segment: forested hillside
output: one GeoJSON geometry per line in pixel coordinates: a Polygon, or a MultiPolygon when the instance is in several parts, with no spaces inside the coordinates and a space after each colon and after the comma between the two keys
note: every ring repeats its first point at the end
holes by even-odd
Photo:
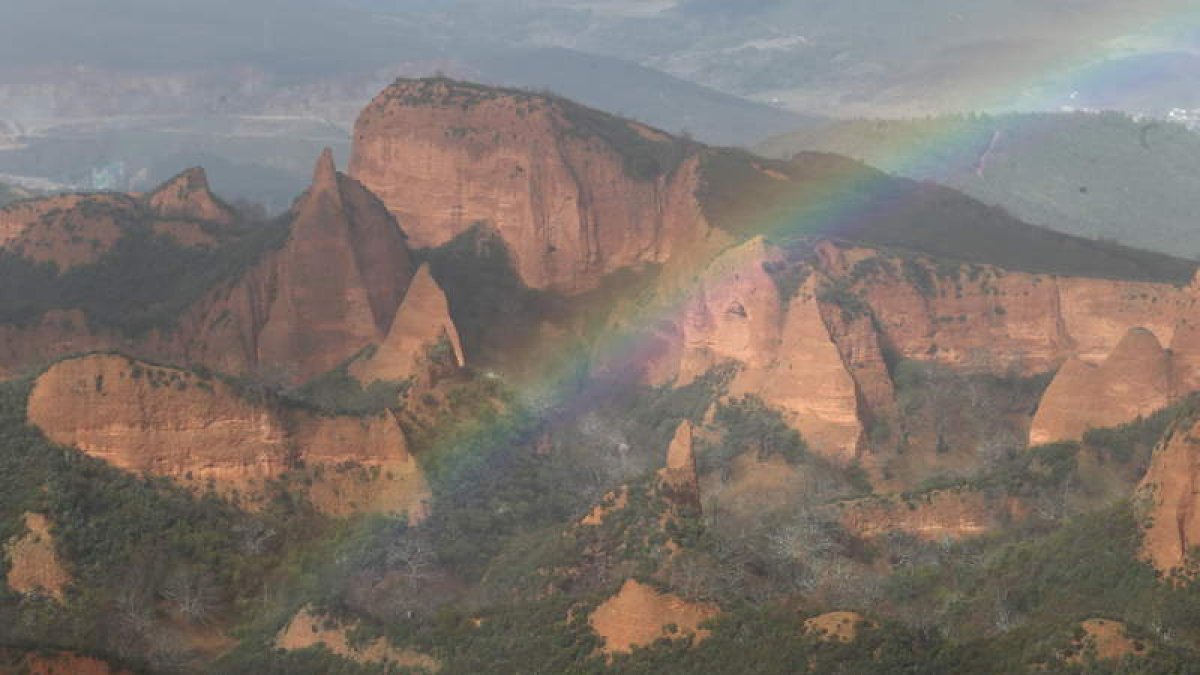
{"type": "Polygon", "coordinates": [[[1125,244],[1188,256],[1200,255],[1200,230],[1196,227],[1200,204],[1200,135],[1174,124],[1150,120],[1137,120],[1119,113],[1091,114],[1077,113],[952,116],[910,120],[853,120],[773,138],[757,146],[760,153],[782,158],[803,150],[827,151],[850,156],[889,172],[949,185],[987,203],[1001,205],[1022,220],[1079,236],[1113,239],[1125,244]]]}

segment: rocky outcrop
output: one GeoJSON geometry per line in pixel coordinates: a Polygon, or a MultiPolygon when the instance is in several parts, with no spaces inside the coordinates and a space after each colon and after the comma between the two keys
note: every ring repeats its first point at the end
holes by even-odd
{"type": "Polygon", "coordinates": [[[868,623],[864,617],[856,612],[846,611],[830,612],[806,619],[803,624],[803,633],[815,637],[818,641],[845,643],[853,642],[857,638],[860,627],[868,623]]]}
{"type": "Polygon", "coordinates": [[[383,200],[417,248],[439,247],[481,221],[497,229],[512,254],[519,277],[530,287],[572,293],[592,288],[606,275],[619,269],[667,261],[679,247],[688,246],[708,232],[696,206],[697,168],[691,145],[635,124],[550,97],[436,79],[396,82],[373,100],[356,122],[351,174],[383,200]]]}
{"type": "Polygon", "coordinates": [[[661,638],[677,639],[691,636],[697,643],[708,637],[709,631],[699,627],[703,622],[720,614],[717,606],[705,603],[692,603],[671,594],[660,593],[653,588],[630,578],[624,583],[619,592],[597,607],[588,620],[597,634],[604,639],[603,651],[607,654],[628,653],[635,647],[647,646],[661,638]],[[674,631],[667,631],[673,625],[674,631]]]}
{"type": "Polygon", "coordinates": [[[61,271],[95,262],[112,248],[123,235],[127,224],[138,217],[141,208],[134,198],[119,194],[75,194],[48,197],[14,203],[0,210],[0,251],[8,251],[38,263],[53,263],[61,271]]]}
{"type": "Polygon", "coordinates": [[[1072,652],[1067,661],[1073,664],[1087,664],[1089,655],[1097,661],[1116,661],[1128,656],[1145,656],[1150,650],[1145,642],[1132,639],[1128,634],[1127,627],[1123,622],[1106,619],[1093,618],[1081,622],[1079,630],[1083,635],[1074,641],[1072,652]]]}
{"type": "Polygon", "coordinates": [[[666,466],[659,471],[660,488],[674,507],[697,515],[701,508],[700,490],[693,445],[693,427],[690,421],[685,420],[678,425],[668,449],[666,466]]]}
{"type": "Polygon", "coordinates": [[[61,603],[64,599],[67,586],[72,582],[72,577],[65,569],[56,551],[48,519],[41,514],[27,512],[24,516],[25,532],[7,543],[3,549],[9,565],[6,581],[9,587],[22,594],[46,595],[61,603]]]}
{"type": "Polygon", "coordinates": [[[312,488],[306,488],[315,506],[330,514],[343,515],[355,512],[405,512],[418,519],[424,515],[428,491],[421,472],[409,453],[400,425],[389,415],[363,418],[323,417],[267,404],[250,402],[222,380],[174,368],[155,366],[116,355],[95,355],[57,363],[37,379],[28,402],[28,420],[54,442],[75,447],[118,468],[138,474],[165,476],[201,491],[212,487],[252,508],[266,496],[268,483],[302,467],[312,488]]]}
{"type": "Polygon", "coordinates": [[[325,151],[316,165],[312,186],[293,206],[289,239],[281,250],[269,254],[236,282],[213,291],[186,314],[161,351],[230,372],[264,371],[290,382],[299,382],[333,369],[385,337],[414,273],[403,236],[388,212],[362,185],[336,172],[330,151],[325,151]]]}
{"type": "Polygon", "coordinates": [[[849,372],[825,321],[817,299],[820,280],[814,272],[790,298],[783,298],[767,267],[779,264],[780,253],[759,237],[723,253],[708,266],[687,303],[675,333],[679,346],[670,350],[678,359],[674,368],[661,368],[660,376],[675,376],[677,384],[686,384],[721,363],[734,362],[741,367],[730,387],[731,395],[755,394],[780,411],[818,453],[844,463],[856,457],[862,430],[859,418],[857,384],[849,372]]]}
{"type": "Polygon", "coordinates": [[[1130,330],[1108,357],[1100,364],[1094,365],[1074,357],[1068,360],[1058,372],[1042,398],[1030,430],[1030,444],[1035,445],[1059,441],[1080,439],[1088,429],[1118,426],[1166,407],[1172,401],[1172,355],[1159,344],[1154,334],[1142,327],[1130,330]]]}
{"type": "Polygon", "coordinates": [[[438,359],[458,367],[466,365],[459,334],[451,318],[446,297],[432,276],[426,263],[419,268],[409,287],[390,327],[378,348],[367,358],[354,362],[350,368],[350,373],[365,385],[378,380],[389,381],[402,381],[414,376],[426,374],[438,359]],[[445,350],[446,354],[437,354],[436,350],[445,350]]]}
{"type": "Polygon", "coordinates": [[[383,666],[400,668],[406,672],[413,671],[435,673],[441,669],[441,663],[429,656],[412,650],[393,647],[384,636],[362,644],[351,640],[351,634],[357,627],[354,623],[337,621],[331,617],[315,613],[310,606],[301,609],[276,636],[275,647],[285,650],[297,650],[320,646],[332,653],[360,664],[383,666]]]}
{"type": "Polygon", "coordinates": [[[205,221],[210,223],[228,226],[234,223],[235,216],[231,208],[219,201],[210,190],[206,174],[203,168],[195,167],[186,170],[168,181],[146,197],[147,204],[152,211],[161,218],[205,221]]]}
{"type": "Polygon", "coordinates": [[[601,503],[596,505],[585,517],[580,520],[579,524],[583,526],[601,526],[610,514],[625,509],[629,502],[629,491],[628,486],[623,486],[606,494],[601,503]]]}
{"type": "Polygon", "coordinates": [[[1175,570],[1187,569],[1192,562],[1188,555],[1200,542],[1200,424],[1192,420],[1181,423],[1170,431],[1153,454],[1149,469],[1139,485],[1137,502],[1142,512],[1145,530],[1142,542],[1143,555],[1161,572],[1168,574],[1175,570]]]}
{"type": "Polygon", "coordinates": [[[935,491],[911,497],[885,497],[875,496],[839,503],[834,506],[838,521],[849,532],[859,537],[872,538],[892,532],[906,533],[927,541],[954,540],[985,534],[1006,523],[1024,516],[1026,511],[1021,504],[1010,499],[994,499],[979,491],[963,488],[935,491]]]}
{"type": "Polygon", "coordinates": [[[988,265],[950,264],[918,256],[894,256],[859,247],[841,246],[826,242],[817,247],[819,267],[870,310],[884,340],[903,358],[929,360],[971,370],[1002,374],[1014,372],[1031,373],[1051,371],[1072,355],[1093,364],[1107,357],[1131,328],[1142,327],[1153,333],[1163,345],[1171,343],[1177,322],[1198,312],[1196,288],[1157,283],[1068,277],[1008,271],[988,265]]]}

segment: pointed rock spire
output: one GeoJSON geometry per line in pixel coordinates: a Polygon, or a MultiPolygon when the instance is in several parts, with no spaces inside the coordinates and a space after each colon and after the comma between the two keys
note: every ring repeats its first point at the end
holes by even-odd
{"type": "Polygon", "coordinates": [[[659,472],[660,486],[668,500],[677,508],[690,510],[699,514],[701,507],[700,492],[693,445],[693,427],[691,422],[685,419],[678,427],[668,448],[666,467],[659,472]]]}
{"type": "Polygon", "coordinates": [[[670,471],[686,470],[694,475],[696,471],[693,449],[693,427],[690,421],[685,420],[677,428],[669,447],[666,468],[670,471]]]}
{"type": "Polygon", "coordinates": [[[193,167],[186,170],[169,180],[153,192],[147,199],[149,206],[161,217],[203,220],[227,225],[233,223],[234,215],[231,209],[216,198],[211,192],[205,170],[200,167],[193,167]]]}
{"type": "Polygon", "coordinates": [[[337,172],[335,162],[331,148],[325,147],[322,151],[315,166],[312,183],[313,192],[329,188],[337,189],[337,172]]]}
{"type": "Polygon", "coordinates": [[[365,384],[378,380],[397,381],[424,374],[434,365],[429,359],[443,358],[461,368],[465,363],[460,337],[451,317],[447,300],[443,291],[431,274],[428,264],[423,264],[416,273],[403,299],[385,339],[372,356],[351,366],[351,374],[365,384]],[[431,354],[431,350],[447,349],[446,354],[431,354]]]}

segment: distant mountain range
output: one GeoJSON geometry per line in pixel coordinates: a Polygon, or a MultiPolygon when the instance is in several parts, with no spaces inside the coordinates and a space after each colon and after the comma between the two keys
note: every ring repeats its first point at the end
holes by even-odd
{"type": "Polygon", "coordinates": [[[773,138],[757,146],[760,152],[781,158],[806,149],[844,154],[892,173],[946,184],[985,202],[1000,205],[1023,220],[1079,236],[1110,239],[1129,245],[1189,256],[1200,254],[1200,232],[1196,213],[1200,213],[1200,135],[1176,124],[1132,118],[1118,114],[1017,114],[997,116],[959,116],[900,121],[854,120],[773,138]]]}

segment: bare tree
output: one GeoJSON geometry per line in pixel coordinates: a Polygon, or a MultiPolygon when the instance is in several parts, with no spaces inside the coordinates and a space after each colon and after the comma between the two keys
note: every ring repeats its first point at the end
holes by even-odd
{"type": "Polygon", "coordinates": [[[182,568],[172,573],[164,585],[161,595],[175,613],[192,622],[203,623],[211,619],[219,603],[219,594],[214,580],[209,572],[182,568]]]}
{"type": "Polygon", "coordinates": [[[389,569],[399,572],[405,579],[411,582],[425,581],[434,575],[436,571],[436,555],[432,543],[422,537],[416,536],[405,536],[391,543],[388,548],[386,555],[386,564],[389,569]]]}
{"type": "Polygon", "coordinates": [[[241,550],[248,555],[259,555],[266,551],[267,546],[276,534],[275,530],[257,519],[253,519],[246,522],[237,524],[234,528],[234,532],[238,535],[241,550]]]}

